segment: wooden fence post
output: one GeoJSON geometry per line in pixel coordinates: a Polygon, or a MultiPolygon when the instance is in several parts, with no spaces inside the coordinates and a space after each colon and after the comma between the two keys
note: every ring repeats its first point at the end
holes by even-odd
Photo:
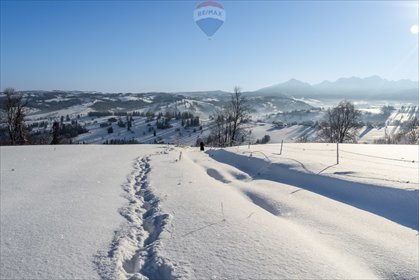
{"type": "Polygon", "coordinates": [[[339,142],[337,142],[337,164],[339,164],[339,142]]]}
{"type": "Polygon", "coordinates": [[[280,155],[282,155],[283,143],[283,139],[281,142],[280,153],[280,155]]]}

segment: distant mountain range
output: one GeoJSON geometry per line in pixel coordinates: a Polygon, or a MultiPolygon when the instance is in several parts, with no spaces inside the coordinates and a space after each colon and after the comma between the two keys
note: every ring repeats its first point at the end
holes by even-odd
{"type": "MultiPolygon", "coordinates": [[[[340,78],[333,82],[329,81],[324,81],[317,84],[311,84],[294,79],[254,91],[243,93],[254,99],[272,97],[277,100],[281,99],[284,101],[294,100],[293,98],[327,99],[370,100],[386,100],[407,101],[417,103],[419,95],[419,82],[406,79],[395,81],[384,79],[378,76],[373,76],[364,78],[355,77],[345,78],[340,78]]],[[[163,95],[175,95],[198,99],[203,98],[214,98],[219,99],[220,103],[229,100],[230,92],[218,90],[210,91],[180,92],[165,93],[161,92],[135,93],[103,93],[95,91],[66,91],[56,90],[52,91],[36,90],[23,91],[28,95],[35,97],[40,101],[41,96],[58,95],[63,94],[69,96],[79,97],[86,94],[91,97],[96,95],[99,100],[108,94],[113,97],[116,95],[141,95],[145,94],[162,96],[163,95]]]]}
{"type": "Polygon", "coordinates": [[[261,95],[285,95],[291,97],[322,98],[346,98],[350,99],[354,98],[371,99],[386,99],[409,100],[418,100],[419,85],[418,81],[404,80],[393,81],[384,79],[378,76],[372,76],[365,78],[354,77],[348,78],[341,78],[333,82],[327,81],[317,84],[312,85],[295,79],[292,79],[286,82],[263,88],[251,93],[261,95]]]}

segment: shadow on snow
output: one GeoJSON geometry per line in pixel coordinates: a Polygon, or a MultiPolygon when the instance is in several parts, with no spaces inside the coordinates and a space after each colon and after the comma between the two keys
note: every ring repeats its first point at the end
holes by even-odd
{"type": "Polygon", "coordinates": [[[317,174],[309,174],[301,171],[293,170],[291,165],[279,163],[270,163],[262,159],[258,158],[241,155],[220,149],[207,151],[212,158],[220,162],[231,165],[252,176],[253,180],[264,179],[294,186],[326,197],[378,215],[404,226],[417,230],[419,226],[418,200],[419,190],[410,190],[384,187],[376,185],[349,181],[317,174]],[[261,170],[254,174],[256,169],[261,170]]]}

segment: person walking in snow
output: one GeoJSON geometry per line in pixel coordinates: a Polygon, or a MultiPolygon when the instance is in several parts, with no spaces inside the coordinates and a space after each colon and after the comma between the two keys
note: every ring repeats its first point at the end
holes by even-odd
{"type": "Polygon", "coordinates": [[[200,151],[204,151],[204,143],[202,142],[200,142],[200,151]]]}

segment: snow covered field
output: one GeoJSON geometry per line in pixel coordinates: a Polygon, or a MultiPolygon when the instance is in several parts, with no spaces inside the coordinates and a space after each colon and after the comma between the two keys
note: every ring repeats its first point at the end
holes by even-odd
{"type": "Polygon", "coordinates": [[[159,148],[155,146],[116,146],[110,149],[105,146],[78,146],[57,146],[1,147],[1,279],[64,279],[74,278],[93,279],[98,277],[93,260],[98,251],[108,247],[114,232],[124,220],[117,210],[127,201],[121,197],[122,192],[121,185],[131,171],[133,162],[139,154],[146,154],[159,148]]]}
{"type": "Polygon", "coordinates": [[[419,271],[418,230],[418,154],[419,146],[363,145],[340,145],[340,164],[336,165],[336,144],[297,144],[285,143],[280,156],[280,145],[243,146],[224,149],[210,149],[203,153],[194,148],[179,148],[165,145],[85,146],[61,146],[1,147],[1,279],[72,279],[76,278],[105,279],[277,279],[301,278],[321,279],[371,279],[376,278],[417,279],[419,271]]]}

